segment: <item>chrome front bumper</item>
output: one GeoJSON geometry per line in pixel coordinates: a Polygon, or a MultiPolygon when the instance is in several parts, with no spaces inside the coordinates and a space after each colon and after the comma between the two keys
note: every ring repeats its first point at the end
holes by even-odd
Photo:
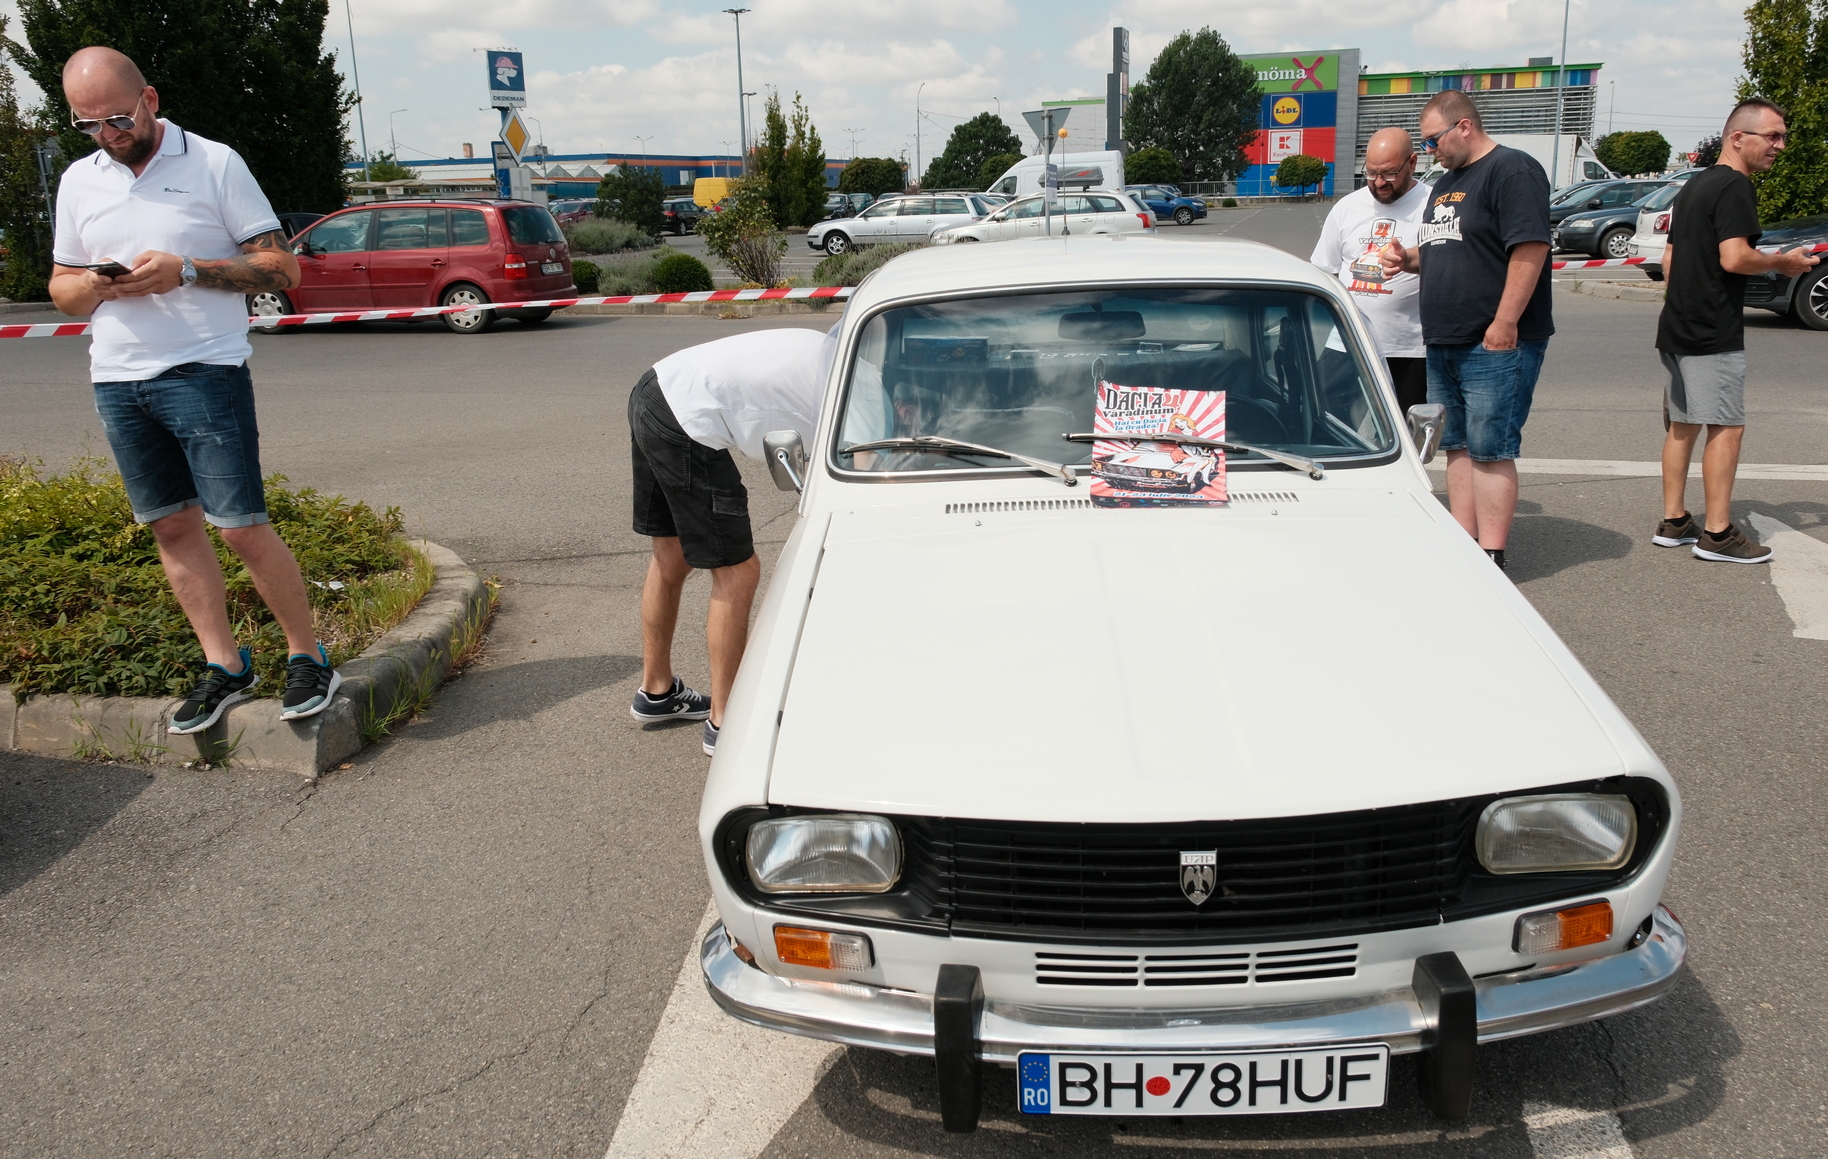
{"type": "MultiPolygon", "coordinates": [[[[1405,987],[1355,1000],[1232,1009],[1127,1010],[1114,1008],[1031,1006],[989,1000],[984,1003],[979,1036],[984,1060],[1011,1063],[1024,1051],[1066,1053],[1108,1050],[1163,1052],[1280,1047],[1314,1047],[1365,1041],[1385,1042],[1394,1053],[1420,1052],[1432,1027],[1413,991],[1405,987]]],[[[744,963],[735,956],[721,923],[715,924],[701,947],[701,961],[709,994],[728,1014],[755,1025],[840,1043],[912,1054],[934,1054],[932,996],[859,984],[780,978],[744,963]]],[[[1488,1042],[1545,1031],[1621,1013],[1653,1002],[1674,986],[1688,953],[1686,935],[1672,914],[1660,906],[1653,911],[1652,931],[1640,946],[1601,959],[1518,974],[1476,979],[1478,1041],[1488,1042]]]]}

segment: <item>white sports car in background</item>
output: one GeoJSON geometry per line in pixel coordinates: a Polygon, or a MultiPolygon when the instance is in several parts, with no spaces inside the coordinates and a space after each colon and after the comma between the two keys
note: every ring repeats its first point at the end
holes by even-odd
{"type": "MultiPolygon", "coordinates": [[[[1023,1113],[1167,1116],[1303,1112],[1383,1106],[1392,1055],[1418,1052],[1426,1104],[1447,1119],[1468,1114],[1476,1045],[1600,1018],[1649,1003],[1673,986],[1686,957],[1684,930],[1660,903],[1681,820],[1679,793],[1658,758],[1542,618],[1434,498],[1424,464],[1438,440],[1440,407],[1397,414],[1384,363],[1336,279],[1256,243],[1075,236],[909,254],[871,275],[847,306],[819,426],[810,449],[791,430],[768,436],[771,470],[802,497],[735,685],[702,802],[699,833],[719,916],[700,952],[710,994],[733,1017],[786,1032],[933,1058],[944,1126],[969,1131],[980,1118],[982,1065],[1015,1065],[1023,1113]],[[1088,502],[1095,388],[1101,383],[1225,393],[1228,506],[1105,508],[1088,502]],[[1160,675],[1200,659],[1164,711],[1160,675]],[[983,680],[1020,688],[1015,699],[959,694],[983,680]],[[1481,663],[1443,667],[1444,644],[1481,663]]],[[[1479,1081],[1503,1089],[1510,1077],[1488,1064],[1479,1081]]]]}

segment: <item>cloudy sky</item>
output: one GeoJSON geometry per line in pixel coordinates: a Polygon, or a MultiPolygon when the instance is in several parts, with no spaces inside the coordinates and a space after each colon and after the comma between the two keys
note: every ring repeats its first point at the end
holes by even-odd
{"type": "MultiPolygon", "coordinates": [[[[742,18],[745,87],[803,94],[832,156],[869,155],[914,154],[918,89],[922,158],[930,158],[960,119],[997,109],[1019,130],[1020,112],[1046,99],[1102,95],[1113,25],[1131,28],[1136,80],[1170,36],[1210,23],[1240,53],[1359,47],[1370,71],[1511,65],[1559,51],[1563,5],[1550,0],[1268,0],[1242,5],[1186,0],[1148,0],[1112,5],[1073,0],[742,0],[754,10],[742,18]]],[[[388,148],[390,112],[401,159],[454,156],[466,140],[484,154],[498,122],[485,104],[484,47],[520,48],[528,63],[529,115],[553,153],[642,151],[697,154],[732,150],[738,134],[733,20],[716,0],[332,0],[326,40],[348,77],[350,5],[370,149],[388,148]]],[[[1660,128],[1678,147],[1691,144],[1722,119],[1740,69],[1743,0],[1578,0],[1572,4],[1568,52],[1570,62],[1603,61],[1598,131],[1614,128],[1660,128]]],[[[0,0],[13,34],[18,32],[14,0],[0,0]]]]}

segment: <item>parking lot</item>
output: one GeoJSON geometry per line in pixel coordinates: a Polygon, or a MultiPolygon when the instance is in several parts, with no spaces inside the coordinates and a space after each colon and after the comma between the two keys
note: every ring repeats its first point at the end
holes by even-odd
{"type": "MultiPolygon", "coordinates": [[[[1472,1118],[1443,1126],[1420,1108],[1411,1058],[1394,1063],[1389,1106],[1377,1111],[1238,1119],[1052,1121],[1018,1115],[1008,1072],[993,1077],[979,1133],[948,1137],[939,1127],[931,1063],[750,1031],[711,1012],[690,963],[709,897],[694,828],[705,764],[694,729],[642,731],[626,714],[639,672],[638,599],[646,542],[629,531],[626,395],[641,371],[672,350],[748,328],[830,324],[823,318],[567,317],[460,338],[434,323],[323,327],[254,339],[266,468],[301,484],[403,509],[410,530],[454,549],[504,586],[486,653],[416,721],[311,787],[268,774],[83,764],[0,752],[0,1153],[24,1155],[1048,1155],[1179,1155],[1806,1156],[1828,1153],[1828,1017],[1824,977],[1822,727],[1828,642],[1798,638],[1772,569],[1716,566],[1651,546],[1659,483],[1606,465],[1654,461],[1661,441],[1654,304],[1556,294],[1557,323],[1523,454],[1593,464],[1525,474],[1509,574],[1657,750],[1682,787],[1687,813],[1668,900],[1692,936],[1691,970],[1666,1001],[1611,1020],[1482,1048],[1472,1118]]],[[[1823,334],[1749,313],[1749,463],[1828,464],[1823,334]]],[[[0,388],[0,448],[57,466],[106,451],[84,380],[84,341],[8,341],[0,388]]],[[[1221,211],[1166,238],[1248,237],[1307,255],[1326,204],[1221,211]]],[[[1773,478],[1740,483],[1735,519],[1760,515],[1828,544],[1828,482],[1773,478]]],[[[765,568],[796,517],[760,464],[744,463],[765,568]]],[[[1424,700],[1387,726],[1428,746],[1432,708],[1424,700]]],[[[682,630],[682,676],[703,682],[702,645],[682,630]]],[[[1441,681],[1480,660],[1437,640],[1441,681]]],[[[707,582],[691,582],[683,623],[702,622],[707,582]]],[[[1012,692],[1025,674],[1013,663],[986,678],[1012,692]]],[[[817,259],[790,237],[789,274],[817,259]]]]}

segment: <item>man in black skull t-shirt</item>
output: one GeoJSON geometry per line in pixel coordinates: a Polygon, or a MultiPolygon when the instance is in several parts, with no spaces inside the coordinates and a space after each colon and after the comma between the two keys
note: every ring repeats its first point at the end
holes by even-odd
{"type": "Polygon", "coordinates": [[[1415,252],[1393,244],[1383,256],[1387,270],[1412,269],[1421,275],[1421,317],[1428,358],[1429,402],[1445,405],[1442,448],[1447,452],[1449,505],[1456,519],[1501,568],[1517,498],[1516,457],[1549,337],[1554,333],[1550,297],[1548,182],[1541,165],[1525,153],[1500,146],[1483,131],[1477,110],[1463,91],[1445,90],[1430,100],[1420,115],[1424,144],[1448,170],[1428,200],[1415,252]]]}
{"type": "Polygon", "coordinates": [[[1662,457],[1665,516],[1652,538],[1656,546],[1673,547],[1692,544],[1693,555],[1704,560],[1754,564],[1770,561],[1771,549],[1754,543],[1731,522],[1730,504],[1744,429],[1745,352],[1742,299],[1748,275],[1774,270],[1795,278],[1819,261],[1800,253],[1766,255],[1752,248],[1761,235],[1755,191],[1748,174],[1768,169],[1788,141],[1783,109],[1762,98],[1750,98],[1732,110],[1722,134],[1720,162],[1690,179],[1672,205],[1669,236],[1663,259],[1666,293],[1655,342],[1669,377],[1665,400],[1666,436],[1662,457]],[[1708,434],[1703,457],[1704,525],[1698,525],[1684,505],[1688,470],[1697,438],[1704,426],[1708,434]]]}

